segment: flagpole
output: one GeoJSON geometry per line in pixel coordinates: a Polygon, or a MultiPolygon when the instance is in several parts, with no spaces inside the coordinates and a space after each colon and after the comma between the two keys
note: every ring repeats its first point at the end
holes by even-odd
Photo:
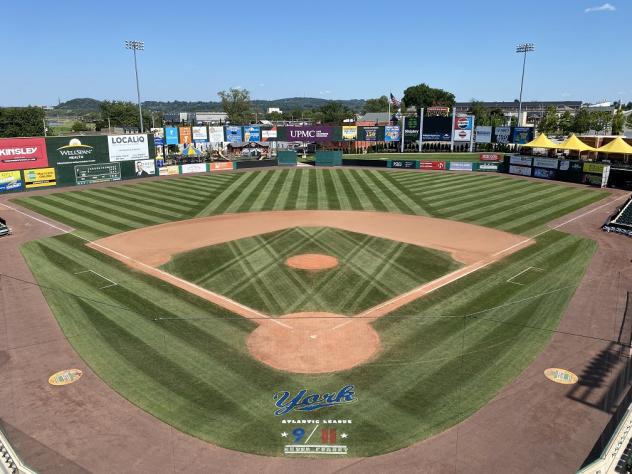
{"type": "Polygon", "coordinates": [[[425,108],[422,107],[420,110],[419,123],[419,147],[418,151],[422,153],[423,136],[423,132],[424,114],[425,108]]]}
{"type": "Polygon", "coordinates": [[[391,125],[391,98],[392,92],[389,91],[388,102],[388,124],[391,125]]]}
{"type": "Polygon", "coordinates": [[[400,152],[402,153],[404,152],[405,134],[405,123],[406,119],[405,115],[402,115],[402,119],[401,138],[401,143],[400,152]]]}

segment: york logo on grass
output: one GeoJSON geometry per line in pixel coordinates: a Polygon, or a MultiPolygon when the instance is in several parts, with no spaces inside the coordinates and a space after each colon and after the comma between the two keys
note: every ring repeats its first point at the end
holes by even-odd
{"type": "Polygon", "coordinates": [[[308,394],[308,389],[299,390],[293,397],[290,391],[280,391],[274,394],[273,399],[277,408],[274,414],[277,416],[285,415],[294,410],[300,411],[309,412],[323,408],[351,403],[358,401],[355,396],[354,385],[346,385],[336,392],[323,394],[315,393],[308,394]]]}

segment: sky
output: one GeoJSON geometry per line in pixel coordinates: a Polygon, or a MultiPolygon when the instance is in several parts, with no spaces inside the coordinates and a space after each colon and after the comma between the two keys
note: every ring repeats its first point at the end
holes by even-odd
{"type": "Polygon", "coordinates": [[[144,40],[146,49],[137,55],[142,100],[218,100],[217,92],[234,86],[249,89],[252,99],[272,99],[301,96],[334,99],[373,98],[391,92],[399,98],[406,87],[423,82],[453,92],[458,100],[513,100],[519,97],[522,57],[514,51],[518,43],[533,42],[536,49],[527,58],[523,100],[632,101],[632,57],[629,44],[632,9],[631,0],[532,0],[521,2],[513,0],[391,1],[320,0],[214,1],[178,2],[171,0],[82,1],[0,0],[2,57],[0,79],[0,106],[48,105],[78,97],[118,100],[137,100],[132,52],[124,48],[124,40],[144,40]]]}

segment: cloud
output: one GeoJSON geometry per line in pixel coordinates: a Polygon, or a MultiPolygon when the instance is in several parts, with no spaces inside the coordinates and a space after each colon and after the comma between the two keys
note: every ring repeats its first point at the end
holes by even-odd
{"type": "Polygon", "coordinates": [[[599,6],[590,7],[585,9],[585,13],[597,12],[604,11],[616,11],[616,7],[609,3],[605,3],[599,6]]]}

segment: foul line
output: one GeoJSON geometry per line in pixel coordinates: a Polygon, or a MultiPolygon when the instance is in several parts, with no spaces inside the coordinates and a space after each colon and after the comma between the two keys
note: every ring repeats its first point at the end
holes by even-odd
{"type": "Polygon", "coordinates": [[[536,267],[530,266],[521,271],[517,274],[513,276],[506,280],[506,282],[521,286],[523,286],[526,284],[516,282],[512,280],[532,269],[540,272],[544,271],[543,269],[536,267]]]}
{"type": "Polygon", "coordinates": [[[112,284],[101,287],[97,288],[99,289],[103,289],[118,285],[117,283],[95,271],[88,269],[90,270],[86,270],[74,273],[76,275],[87,273],[91,273],[96,275],[105,280],[111,283],[112,284]]]}
{"type": "MultiPolygon", "coordinates": [[[[278,320],[239,303],[231,299],[215,293],[168,273],[144,263],[115,250],[109,248],[90,240],[71,231],[60,227],[2,203],[0,204],[8,209],[19,213],[36,221],[63,232],[74,236],[90,244],[91,246],[98,247],[104,250],[152,271],[154,271],[168,278],[172,278],[182,284],[194,287],[201,292],[211,295],[212,297],[222,301],[227,305],[233,305],[245,311],[255,315],[261,319],[265,319],[292,330],[292,327],[278,320]]],[[[226,306],[220,305],[221,306],[230,311],[226,306]]],[[[216,304],[219,302],[213,302],[216,304]]]]}

